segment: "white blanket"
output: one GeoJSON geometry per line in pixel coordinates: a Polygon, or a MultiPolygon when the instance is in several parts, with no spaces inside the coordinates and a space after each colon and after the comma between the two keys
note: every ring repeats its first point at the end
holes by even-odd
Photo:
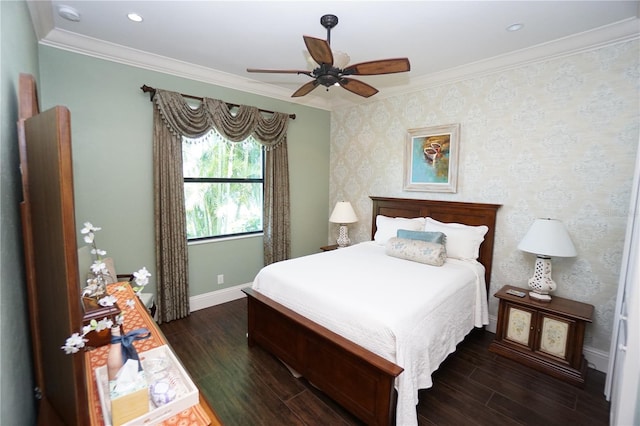
{"type": "Polygon", "coordinates": [[[401,426],[417,425],[416,406],[418,402],[418,389],[432,387],[431,375],[472,328],[488,324],[488,310],[483,266],[477,262],[448,259],[441,268],[387,256],[384,247],[371,241],[345,248],[275,263],[263,268],[254,279],[253,288],[268,297],[404,368],[396,380],[398,399],[396,411],[396,425],[401,426]]]}

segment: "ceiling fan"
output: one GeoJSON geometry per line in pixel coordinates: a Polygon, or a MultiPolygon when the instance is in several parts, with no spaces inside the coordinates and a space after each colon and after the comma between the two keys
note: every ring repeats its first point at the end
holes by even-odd
{"type": "Polygon", "coordinates": [[[306,95],[320,85],[327,87],[338,85],[351,92],[364,97],[369,97],[377,93],[377,89],[361,81],[347,77],[354,75],[376,75],[397,73],[410,71],[409,58],[398,58],[370,61],[346,66],[342,69],[334,63],[334,55],[330,47],[330,31],[339,23],[336,15],[327,14],[322,16],[320,20],[321,25],[327,29],[327,40],[320,39],[308,36],[303,36],[305,44],[312,59],[319,65],[311,71],[305,70],[283,70],[247,68],[247,72],[258,73],[304,74],[314,79],[305,84],[293,93],[292,97],[298,97],[306,95]]]}

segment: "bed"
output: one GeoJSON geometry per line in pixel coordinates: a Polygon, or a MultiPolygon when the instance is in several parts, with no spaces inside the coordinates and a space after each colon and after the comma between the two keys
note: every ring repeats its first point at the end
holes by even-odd
{"type": "Polygon", "coordinates": [[[371,197],[373,203],[372,216],[372,242],[361,243],[348,248],[304,257],[267,266],[258,274],[252,288],[244,290],[248,297],[248,342],[250,346],[258,345],[277,357],[367,424],[384,425],[396,423],[400,425],[417,424],[415,409],[417,390],[431,386],[430,375],[472,328],[486,324],[486,296],[490,283],[496,214],[500,205],[375,197],[371,197]],[[383,229],[377,234],[377,219],[379,215],[389,218],[431,218],[436,221],[488,227],[477,253],[477,261],[450,259],[440,268],[385,255],[386,245],[376,243],[383,229]],[[442,274],[445,269],[454,269],[461,283],[431,289],[424,285],[417,287],[408,282],[409,277],[422,277],[424,269],[419,268],[426,268],[442,274]],[[464,315],[458,315],[445,301],[451,299],[464,300],[464,315]],[[387,287],[376,284],[380,280],[391,283],[401,296],[389,297],[387,287]],[[401,278],[386,273],[383,264],[406,275],[401,278]],[[401,298],[414,307],[405,311],[394,302],[401,298]],[[435,301],[429,308],[421,306],[422,301],[434,297],[435,301]],[[343,291],[350,294],[351,299],[343,298],[343,291]],[[278,294],[279,287],[285,291],[278,294]]]}

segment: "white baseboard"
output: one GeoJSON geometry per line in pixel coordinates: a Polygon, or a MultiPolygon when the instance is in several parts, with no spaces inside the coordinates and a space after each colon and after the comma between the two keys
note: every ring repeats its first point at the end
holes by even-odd
{"type": "Polygon", "coordinates": [[[497,317],[495,316],[489,315],[489,324],[485,326],[485,329],[490,332],[495,334],[497,329],[497,317]]]}
{"type": "MultiPolygon", "coordinates": [[[[601,372],[607,372],[609,360],[609,353],[604,351],[587,346],[584,346],[583,351],[584,355],[589,367],[601,372]]],[[[495,334],[497,327],[497,317],[489,315],[489,324],[485,328],[486,330],[491,332],[495,334]]]]}
{"type": "Polygon", "coordinates": [[[583,347],[583,353],[587,361],[589,367],[601,372],[607,373],[609,361],[609,353],[598,349],[587,346],[583,347]]]}
{"type": "Polygon", "coordinates": [[[245,294],[240,290],[251,286],[251,283],[247,283],[203,294],[190,297],[190,311],[193,312],[198,310],[225,303],[245,297],[245,294]]]}

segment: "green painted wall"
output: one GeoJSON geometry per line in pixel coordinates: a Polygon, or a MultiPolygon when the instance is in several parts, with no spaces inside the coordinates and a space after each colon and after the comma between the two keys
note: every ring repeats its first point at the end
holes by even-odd
{"type": "Polygon", "coordinates": [[[19,205],[22,200],[16,125],[18,117],[18,82],[21,71],[38,77],[37,41],[32,27],[26,1],[1,1],[0,6],[0,97],[1,101],[0,160],[1,185],[0,220],[1,233],[0,252],[1,263],[0,272],[0,346],[0,425],[24,425],[35,424],[36,415],[34,395],[28,311],[23,257],[22,234],[19,205]]]}
{"type": "MultiPolygon", "coordinates": [[[[86,220],[104,229],[96,235],[98,245],[114,258],[118,271],[134,271],[145,265],[155,276],[153,225],[152,131],[152,106],[147,95],[139,89],[143,84],[177,92],[220,99],[232,103],[253,105],[261,108],[296,114],[297,118],[290,122],[288,135],[291,193],[292,257],[314,253],[327,242],[329,202],[329,155],[330,113],[325,111],[108,61],[41,45],[39,52],[43,107],[65,104],[71,111],[76,218],[78,230],[86,220]]],[[[194,296],[237,285],[251,282],[262,265],[262,238],[243,239],[194,245],[189,247],[190,294],[194,296]],[[218,274],[225,274],[225,285],[217,285],[218,274]]],[[[153,275],[149,288],[155,290],[155,281],[153,275]]]]}

